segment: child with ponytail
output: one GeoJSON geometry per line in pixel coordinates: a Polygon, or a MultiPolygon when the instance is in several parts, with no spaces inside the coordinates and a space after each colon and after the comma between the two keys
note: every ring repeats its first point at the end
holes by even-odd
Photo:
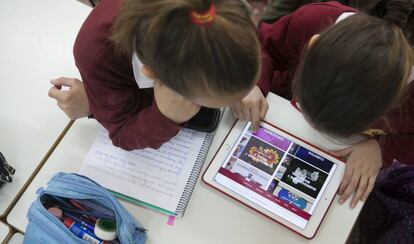
{"type": "Polygon", "coordinates": [[[245,96],[252,88],[258,76],[260,61],[256,30],[246,6],[239,0],[112,0],[102,0],[91,13],[80,30],[74,48],[75,61],[83,80],[83,85],[79,80],[64,78],[53,80],[49,95],[57,100],[59,106],[73,119],[90,115],[101,123],[108,131],[113,144],[127,150],[146,148],[157,148],[176,135],[180,128],[199,111],[201,106],[216,108],[231,105],[245,96]],[[59,90],[62,85],[72,87],[69,91],[59,90]]]}

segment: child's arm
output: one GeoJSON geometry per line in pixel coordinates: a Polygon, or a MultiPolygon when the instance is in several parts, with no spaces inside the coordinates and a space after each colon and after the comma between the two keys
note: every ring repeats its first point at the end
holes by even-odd
{"type": "Polygon", "coordinates": [[[99,88],[91,79],[86,84],[86,89],[90,103],[90,106],[93,117],[97,120],[109,131],[109,135],[114,145],[122,148],[126,150],[130,150],[148,148],[158,148],[177,134],[181,127],[180,125],[165,116],[160,110],[152,96],[142,89],[138,89],[134,86],[122,88],[108,87],[101,83],[99,88]]]}
{"type": "Polygon", "coordinates": [[[162,113],[157,105],[152,89],[139,89],[133,75],[131,62],[127,57],[115,55],[109,52],[105,56],[100,59],[99,65],[96,65],[87,72],[89,66],[84,66],[82,62],[78,60],[78,65],[84,77],[84,84],[86,93],[88,97],[90,109],[93,117],[103,125],[108,131],[113,144],[126,150],[149,148],[158,148],[163,144],[175,136],[181,128],[180,124],[172,120],[162,113]]]}

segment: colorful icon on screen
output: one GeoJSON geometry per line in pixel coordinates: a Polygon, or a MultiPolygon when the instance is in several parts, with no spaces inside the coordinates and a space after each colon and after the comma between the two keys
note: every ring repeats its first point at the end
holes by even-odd
{"type": "Polygon", "coordinates": [[[281,189],[278,193],[278,197],[284,201],[294,205],[301,209],[305,209],[307,205],[307,203],[305,199],[301,198],[295,194],[285,189],[281,189]]]}

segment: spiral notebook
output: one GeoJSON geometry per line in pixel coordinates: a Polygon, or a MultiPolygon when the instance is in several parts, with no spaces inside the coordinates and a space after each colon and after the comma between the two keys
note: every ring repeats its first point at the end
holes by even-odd
{"type": "Polygon", "coordinates": [[[157,150],[149,149],[126,151],[114,146],[108,136],[108,132],[103,128],[101,128],[91,148],[86,157],[83,165],[80,171],[80,174],[87,176],[111,191],[118,197],[130,202],[148,207],[164,213],[170,215],[181,217],[183,216],[202,168],[210,146],[214,137],[214,132],[209,134],[188,129],[181,129],[177,136],[172,139],[157,150]]]}

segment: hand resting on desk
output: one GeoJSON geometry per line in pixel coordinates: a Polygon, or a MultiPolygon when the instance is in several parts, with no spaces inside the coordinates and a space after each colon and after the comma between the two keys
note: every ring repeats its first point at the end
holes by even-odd
{"type": "Polygon", "coordinates": [[[340,203],[342,203],[353,194],[353,197],[350,205],[353,209],[360,200],[365,201],[368,197],[374,186],[376,178],[382,166],[382,156],[380,147],[377,141],[373,139],[369,139],[360,142],[348,148],[338,151],[332,153],[334,156],[347,158],[346,165],[346,170],[340,186],[339,193],[341,194],[340,203]]]}

